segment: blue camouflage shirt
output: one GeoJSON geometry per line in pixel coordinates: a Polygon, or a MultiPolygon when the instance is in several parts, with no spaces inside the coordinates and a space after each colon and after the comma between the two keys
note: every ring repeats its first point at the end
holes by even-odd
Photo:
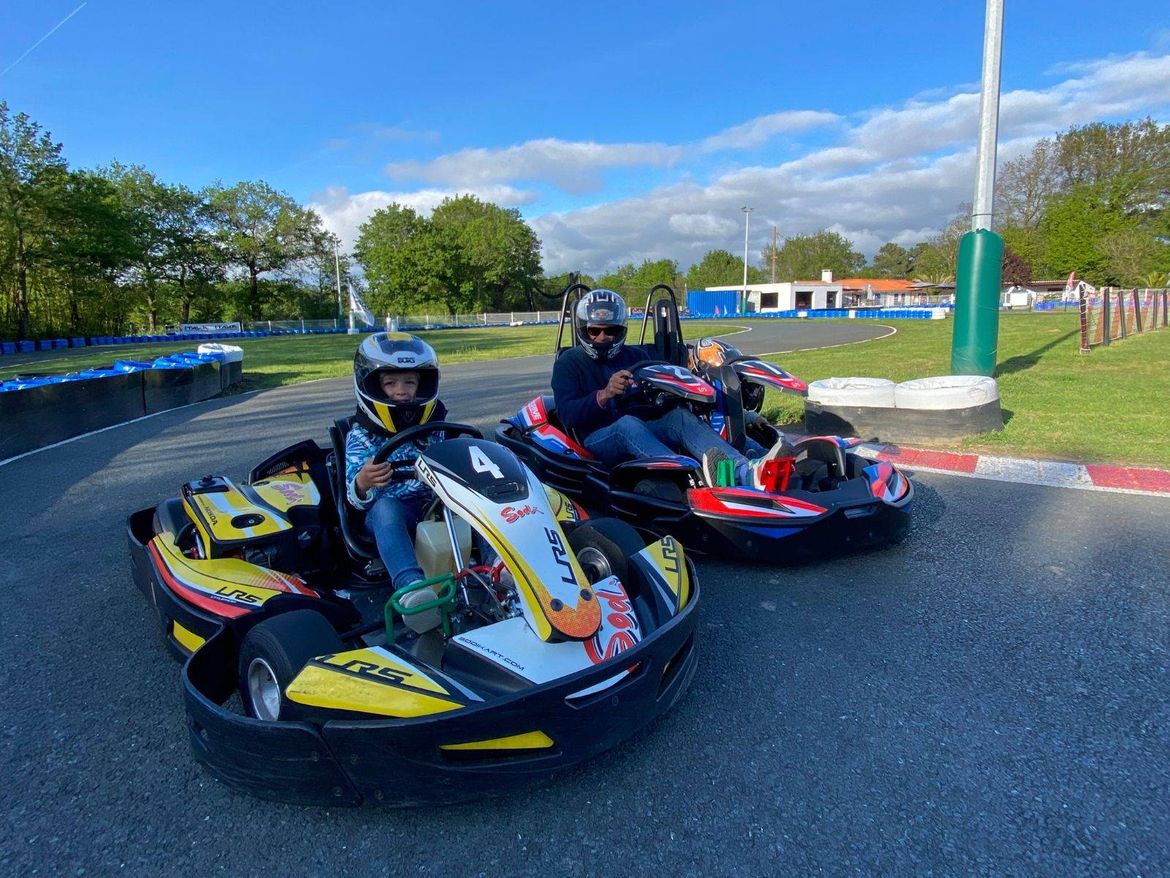
{"type": "MultiPolygon", "coordinates": [[[[380,496],[387,495],[403,500],[416,499],[431,493],[430,489],[416,478],[397,479],[382,487],[372,489],[367,497],[359,497],[355,482],[356,476],[366,462],[371,459],[390,441],[390,436],[373,435],[360,424],[354,424],[348,434],[345,448],[347,497],[351,505],[361,510],[369,509],[380,496]]],[[[424,446],[408,441],[393,452],[387,461],[415,460],[424,446]]],[[[427,444],[442,440],[443,433],[434,433],[426,439],[427,444]]]]}

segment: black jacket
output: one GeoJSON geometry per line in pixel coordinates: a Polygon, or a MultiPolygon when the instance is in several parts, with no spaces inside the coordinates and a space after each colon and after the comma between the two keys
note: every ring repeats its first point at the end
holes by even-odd
{"type": "Polygon", "coordinates": [[[640,361],[654,358],[653,351],[638,345],[624,345],[614,358],[606,360],[593,360],[579,345],[566,350],[556,359],[552,375],[552,386],[557,414],[562,424],[576,433],[579,440],[583,441],[590,433],[617,420],[619,415],[615,402],[611,399],[605,407],[597,404],[596,393],[605,387],[613,374],[640,361]]]}

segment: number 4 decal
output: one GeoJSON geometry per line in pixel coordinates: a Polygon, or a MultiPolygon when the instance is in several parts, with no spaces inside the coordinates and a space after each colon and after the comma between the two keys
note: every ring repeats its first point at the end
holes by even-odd
{"type": "Polygon", "coordinates": [[[478,446],[473,445],[470,449],[471,466],[477,473],[490,473],[493,478],[502,480],[504,477],[502,472],[497,465],[492,462],[484,453],[482,449],[478,446]]]}

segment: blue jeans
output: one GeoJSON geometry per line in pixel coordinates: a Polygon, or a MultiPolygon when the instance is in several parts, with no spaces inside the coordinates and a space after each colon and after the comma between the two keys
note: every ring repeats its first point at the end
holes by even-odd
{"type": "Polygon", "coordinates": [[[367,529],[374,537],[379,554],[395,588],[400,588],[423,578],[423,572],[418,562],[413,545],[412,534],[430,498],[426,495],[415,498],[401,499],[383,493],[366,513],[365,523],[367,529]]]}
{"type": "Polygon", "coordinates": [[[679,407],[656,419],[645,421],[630,415],[623,416],[613,423],[598,429],[585,438],[584,446],[604,463],[614,465],[626,460],[657,456],[670,456],[676,454],[678,449],[700,461],[707,451],[720,451],[735,463],[737,471],[748,468],[748,460],[719,436],[709,425],[684,407],[679,407]]]}

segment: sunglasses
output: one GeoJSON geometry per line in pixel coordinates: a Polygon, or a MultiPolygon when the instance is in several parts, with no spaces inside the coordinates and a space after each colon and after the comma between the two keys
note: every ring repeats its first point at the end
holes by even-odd
{"type": "Polygon", "coordinates": [[[600,326],[596,327],[586,327],[586,334],[592,338],[598,338],[602,336],[617,337],[621,331],[619,327],[605,326],[600,326]]]}

